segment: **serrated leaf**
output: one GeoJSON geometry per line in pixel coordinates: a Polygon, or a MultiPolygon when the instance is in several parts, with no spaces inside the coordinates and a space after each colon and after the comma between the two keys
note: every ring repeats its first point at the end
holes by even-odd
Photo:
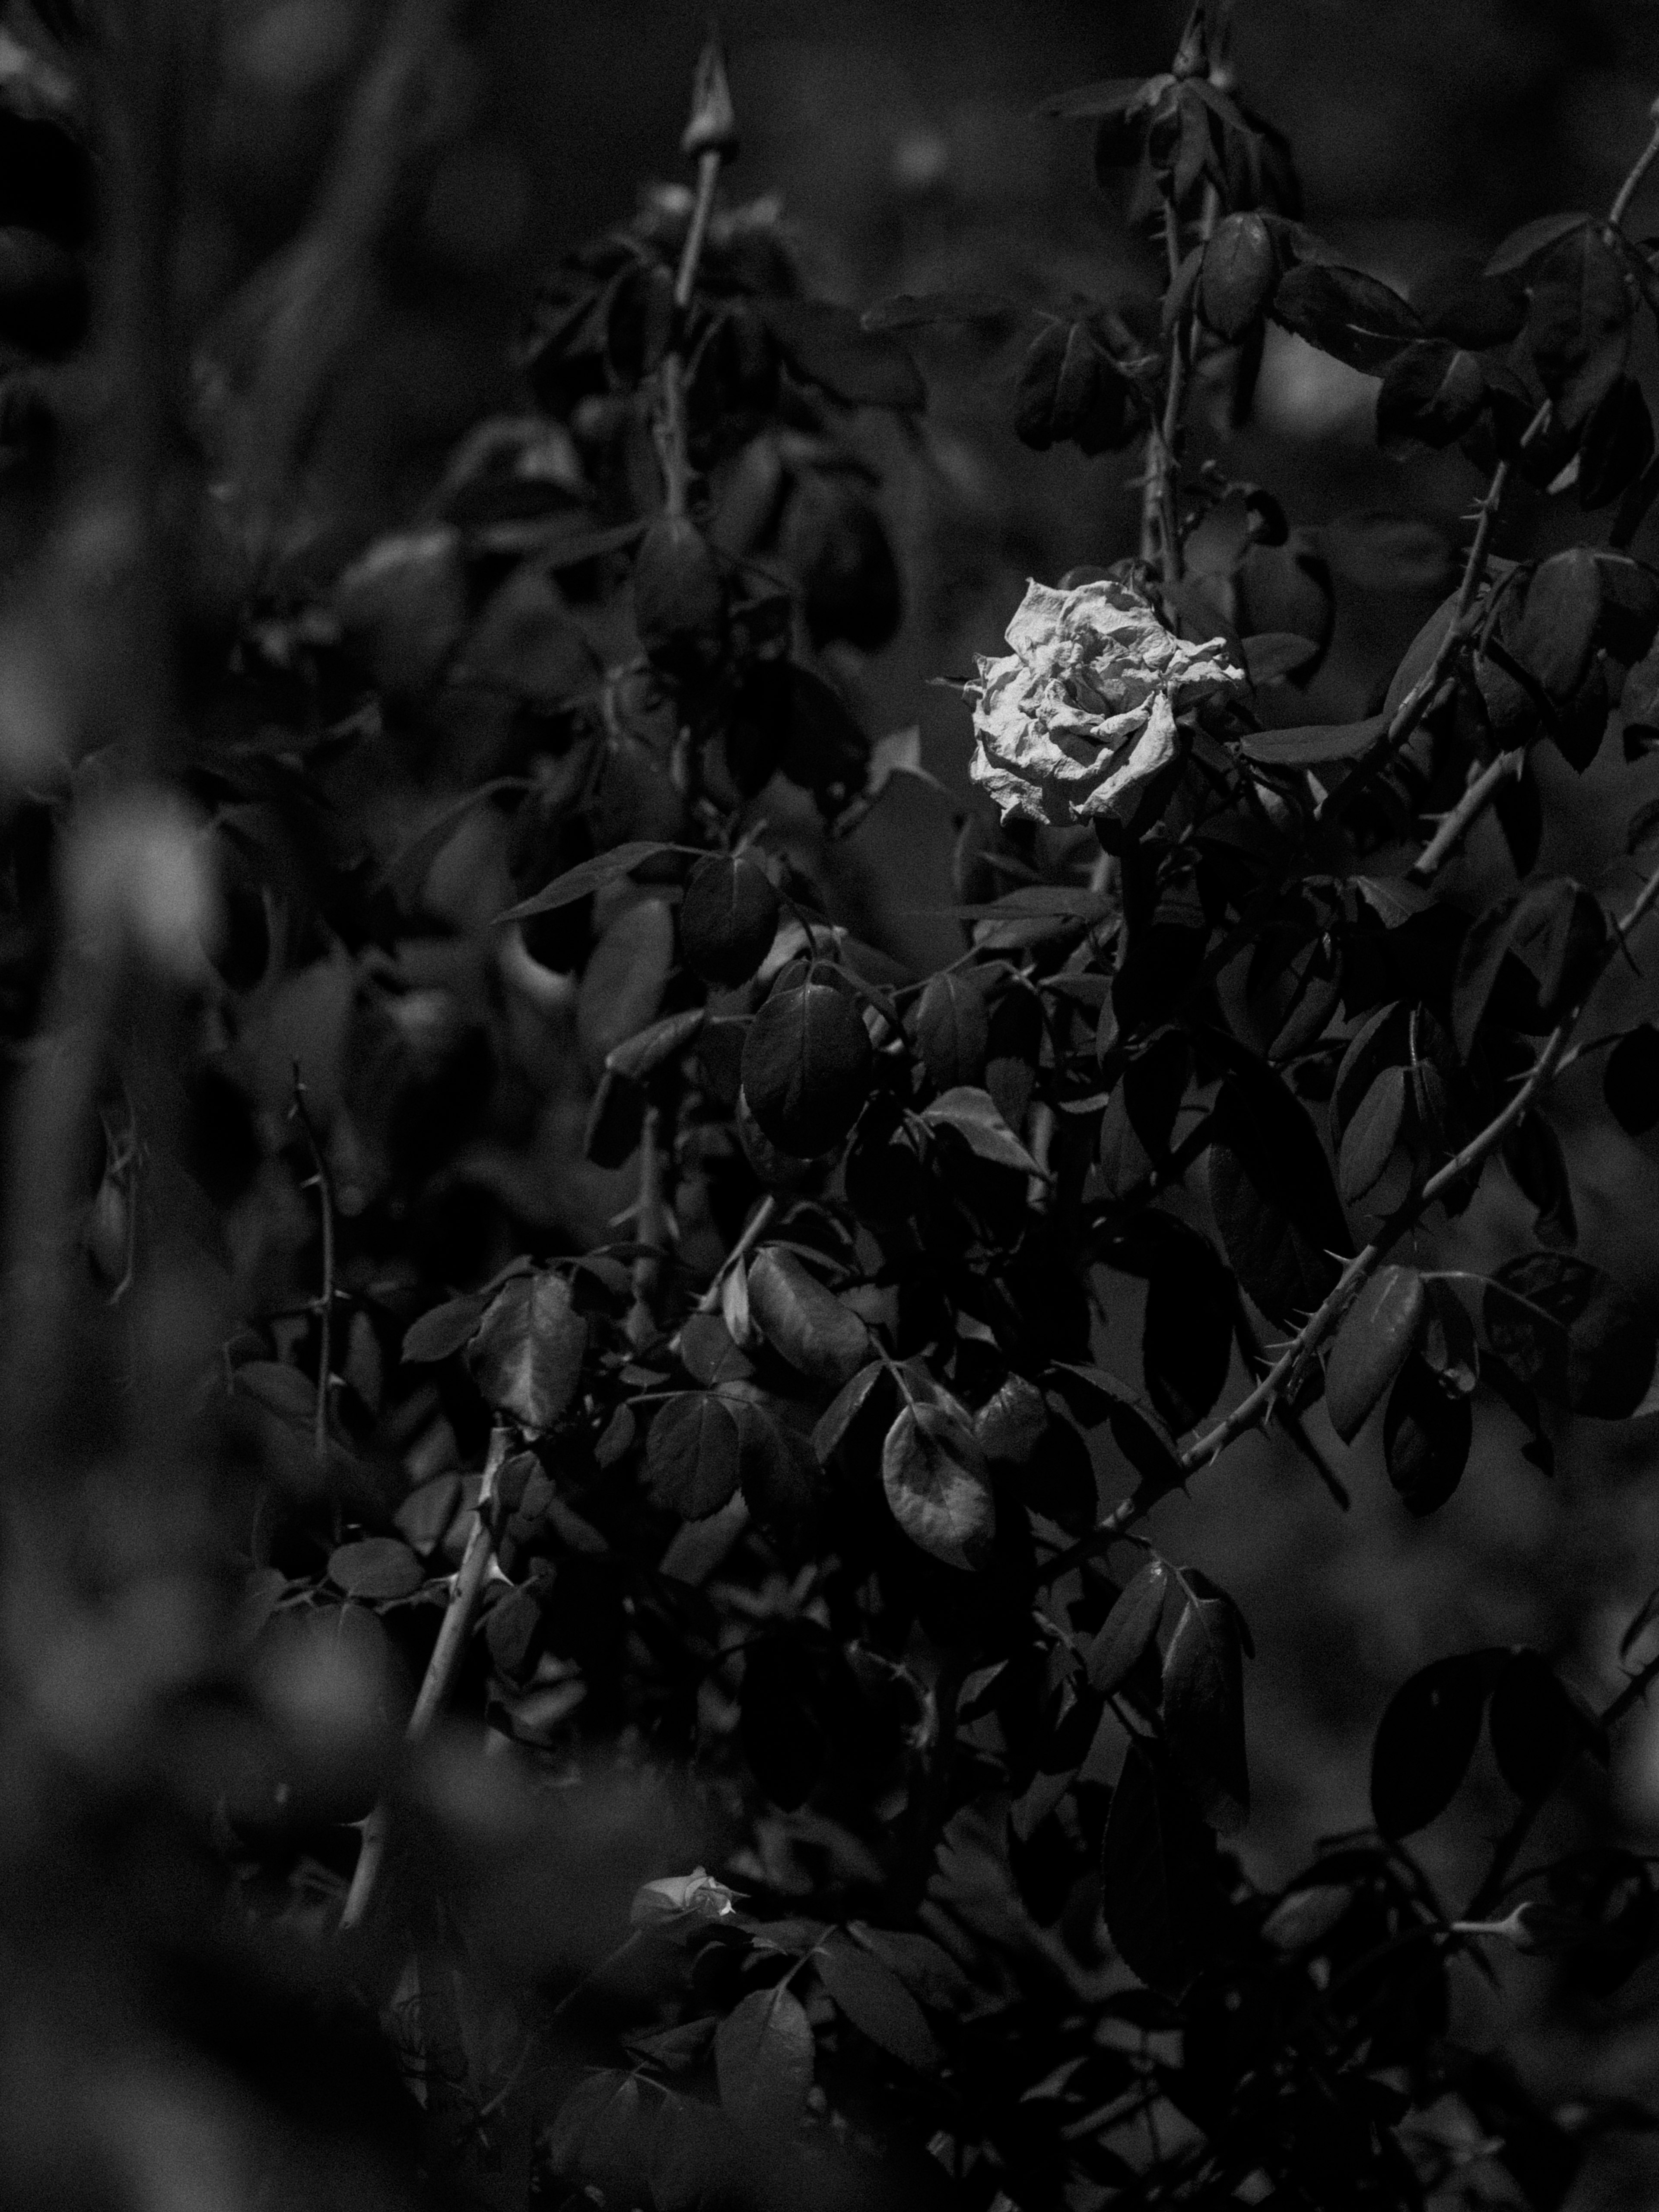
{"type": "Polygon", "coordinates": [[[659,1410],[652,1424],[647,1444],[645,1479],[654,1499],[690,1520],[702,1519],[726,1504],[738,1489],[742,1472],[741,1439],[735,1409],[726,1400],[709,1391],[673,1396],[659,1410]]]}
{"type": "Polygon", "coordinates": [[[568,1285],[561,1275],[549,1272],[510,1279],[491,1302],[471,1347],[470,1360],[479,1389],[491,1407],[508,1414],[529,1431],[539,1432],[553,1427],[568,1409],[580,1385],[587,1342],[587,1322],[573,1309],[568,1285]]]}
{"type": "Polygon", "coordinates": [[[763,1134],[782,1151],[804,1159],[828,1152],[847,1135],[868,1096],[872,1056],[870,1038],[856,1004],[847,994],[828,984],[810,981],[802,986],[775,990],[750,1024],[744,1042],[741,1066],[744,1096],[763,1134]]]}
{"type": "Polygon", "coordinates": [[[792,2136],[803,2117],[813,2072],[814,2038],[805,2009],[786,1983],[771,1990],[751,1991],[721,2023],[714,2036],[715,2070],[722,2106],[740,2125],[775,2139],[792,2136]]]}

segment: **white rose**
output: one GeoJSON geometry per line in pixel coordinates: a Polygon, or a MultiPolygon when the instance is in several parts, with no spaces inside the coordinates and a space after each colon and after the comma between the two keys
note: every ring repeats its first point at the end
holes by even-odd
{"type": "Polygon", "coordinates": [[[1176,755],[1176,712],[1243,683],[1243,674],[1227,661],[1219,639],[1199,646],[1182,641],[1163,625],[1148,600],[1127,583],[1103,580],[1063,592],[1032,581],[1006,634],[1012,652],[1002,658],[979,657],[974,719],[977,741],[969,774],[1008,817],[1017,815],[1056,826],[1128,811],[1141,787],[1176,755]]]}

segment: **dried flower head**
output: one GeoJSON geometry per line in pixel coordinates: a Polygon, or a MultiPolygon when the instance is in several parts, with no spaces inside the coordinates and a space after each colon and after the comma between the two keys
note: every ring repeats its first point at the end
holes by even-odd
{"type": "Polygon", "coordinates": [[[1056,826],[1128,811],[1142,786],[1176,755],[1176,712],[1243,684],[1243,673],[1229,663],[1218,640],[1200,646],[1182,641],[1164,627],[1148,600],[1127,583],[1107,579],[1060,591],[1032,581],[1006,634],[1012,653],[1001,658],[980,658],[974,720],[977,740],[970,772],[1006,817],[1017,815],[1056,826]]]}

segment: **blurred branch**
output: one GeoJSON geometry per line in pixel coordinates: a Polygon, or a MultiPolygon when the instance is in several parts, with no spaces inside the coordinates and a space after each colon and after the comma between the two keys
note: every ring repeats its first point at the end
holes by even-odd
{"type": "MultiPolygon", "coordinates": [[[[496,1478],[507,1455],[507,1431],[497,1426],[492,1432],[473,1523],[468,1536],[460,1567],[453,1579],[446,1613],[405,1734],[405,1744],[413,1747],[425,1738],[443,1704],[463,1650],[495,1549],[491,1509],[496,1478]]],[[[379,1879],[389,1835],[390,1804],[383,1796],[363,1824],[362,1845],[339,1923],[343,1932],[360,1924],[368,1913],[379,1879]]]]}
{"type": "Polygon", "coordinates": [[[303,1128],[313,1164],[321,1223],[323,1279],[319,1304],[320,1340],[314,1422],[314,1445],[319,1462],[326,1454],[329,1392],[332,1362],[332,1310],[335,1296],[335,1233],[336,1206],[332,1179],[310,1112],[298,1060],[293,1067],[293,1113],[303,1128]]]}
{"type": "Polygon", "coordinates": [[[392,209],[413,112],[449,15],[451,0],[398,0],[349,106],[337,155],[307,230],[264,278],[270,301],[259,366],[237,437],[236,474],[257,530],[266,532],[314,426],[333,377],[357,328],[375,250],[392,209]]]}

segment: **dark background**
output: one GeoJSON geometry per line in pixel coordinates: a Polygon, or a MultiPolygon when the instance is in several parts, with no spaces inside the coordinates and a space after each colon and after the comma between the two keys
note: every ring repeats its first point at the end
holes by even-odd
{"type": "MultiPolygon", "coordinates": [[[[1535,1642],[1597,1703],[1617,1686],[1616,1637],[1659,1574],[1656,1422],[1568,1432],[1553,1484],[1524,1462],[1503,1419],[1483,1425],[1475,1462],[1451,1504],[1426,1524],[1407,1518],[1363,1446],[1346,1518],[1296,1459],[1255,1438],[1163,1511],[1158,1540],[1215,1569],[1243,1601],[1260,1650],[1247,1686],[1259,1809],[1243,1845],[1254,1872],[1288,1871],[1311,1837],[1366,1820],[1366,1745],[1389,1691],[1427,1660],[1483,1643],[1535,1642]]],[[[1042,95],[1079,81],[1164,66],[1181,11],[1155,4],[749,4],[721,10],[744,143],[732,193],[780,195],[823,288],[854,302],[964,283],[1034,298],[1133,283],[1139,251],[1091,183],[1087,131],[1030,119],[1042,95]]],[[[518,0],[467,26],[381,274],[380,297],[331,408],[317,471],[358,536],[416,508],[448,444],[482,412],[514,404],[509,353],[538,273],[562,251],[628,214],[639,179],[682,174],[676,149],[704,11],[691,5],[518,0]]],[[[1519,0],[1243,0],[1236,52],[1243,94],[1293,139],[1311,225],[1352,260],[1404,288],[1449,253],[1486,254],[1510,228],[1543,210],[1606,204],[1643,140],[1659,77],[1659,8],[1519,0]]],[[[877,733],[920,721],[935,772],[957,784],[968,757],[968,715],[956,695],[926,684],[993,648],[1025,580],[1133,548],[1135,456],[1030,455],[1008,432],[1012,359],[948,337],[922,345],[933,398],[919,450],[881,449],[911,614],[892,648],[843,671],[877,733]]],[[[378,13],[330,0],[240,0],[212,137],[222,230],[197,242],[204,302],[219,300],[301,222],[334,136],[340,100],[378,13]]],[[[1456,454],[1401,462],[1376,453],[1368,380],[1275,333],[1253,428],[1224,451],[1229,471],[1272,483],[1298,524],[1325,525],[1376,510],[1431,516],[1453,529],[1480,485],[1456,454]]],[[[1593,2015],[1543,2014],[1548,1968],[1516,1961],[1497,1993],[1462,1974],[1462,2034],[1477,2045],[1530,2013],[1535,2076],[1638,2093],[1656,2058],[1652,1966],[1593,2015]]],[[[1659,1148],[1575,1137],[1575,1079],[1561,1086],[1557,1118],[1570,1145],[1585,1253],[1650,1292],[1659,1287],[1659,1148]]],[[[1354,715],[1444,586],[1382,596],[1339,575],[1339,633],[1329,660],[1288,720],[1354,715]]],[[[1540,1841],[1613,1831],[1659,1845],[1659,1711],[1620,1732],[1613,1771],[1540,1841]]],[[[1608,765],[1625,797],[1617,822],[1602,813],[1598,772],[1545,795],[1563,861],[1603,882],[1632,794],[1628,772],[1608,765]]],[[[1478,1784],[1423,1845],[1432,1872],[1462,1888],[1507,1815],[1500,1788],[1478,1784]]],[[[1506,549],[1550,540],[1550,501],[1523,493],[1506,522],[1506,549]]],[[[1526,1230],[1519,1196],[1480,1211],[1495,1249],[1526,1230]]],[[[1632,230],[1659,229],[1658,183],[1635,208],[1632,230]]]]}

